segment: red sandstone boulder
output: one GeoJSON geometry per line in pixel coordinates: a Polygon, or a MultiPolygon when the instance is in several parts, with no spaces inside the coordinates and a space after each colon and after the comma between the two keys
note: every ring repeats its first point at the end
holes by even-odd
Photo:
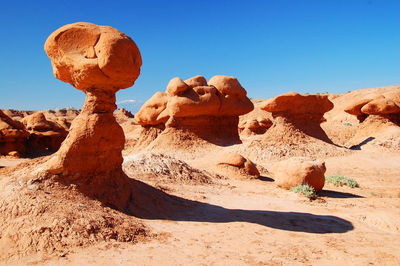
{"type": "Polygon", "coordinates": [[[22,123],[14,120],[5,114],[0,110],[0,155],[6,155],[10,152],[16,151],[21,154],[26,153],[26,141],[29,135],[29,134],[25,129],[22,123]]]}
{"type": "Polygon", "coordinates": [[[299,185],[308,185],[314,188],[317,192],[322,190],[323,186],[324,188],[325,179],[324,175],[326,171],[325,163],[320,161],[312,160],[307,158],[301,157],[295,157],[282,161],[276,164],[273,168],[273,173],[275,178],[275,182],[277,186],[285,189],[289,189],[295,187],[299,185]]]}
{"type": "Polygon", "coordinates": [[[247,177],[248,176],[252,178],[256,178],[260,176],[260,173],[254,163],[248,159],[247,159],[239,154],[233,153],[229,153],[227,154],[223,154],[217,161],[217,166],[222,167],[226,171],[230,171],[237,172],[234,174],[239,174],[247,177]]]}
{"type": "Polygon", "coordinates": [[[90,23],[83,22],[79,22],[63,26],[51,34],[48,38],[45,44],[45,51],[52,60],[54,74],[57,78],[72,85],[77,89],[86,91],[92,88],[106,88],[107,91],[114,91],[132,86],[140,73],[140,67],[142,63],[140,53],[136,45],[131,38],[119,31],[109,26],[101,26],[90,23]]]}
{"type": "Polygon", "coordinates": [[[50,151],[50,152],[54,152],[58,150],[66,137],[68,133],[68,131],[57,123],[56,122],[47,120],[42,112],[37,112],[32,114],[25,117],[22,121],[26,128],[30,134],[28,141],[28,147],[31,152],[38,153],[50,151]]]}
{"type": "Polygon", "coordinates": [[[239,122],[239,130],[241,134],[245,135],[264,134],[273,124],[273,122],[268,118],[252,118],[254,119],[247,120],[243,120],[239,122]]]}

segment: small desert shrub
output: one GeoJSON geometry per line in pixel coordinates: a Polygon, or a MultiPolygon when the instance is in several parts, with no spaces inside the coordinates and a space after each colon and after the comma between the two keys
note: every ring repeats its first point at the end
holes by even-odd
{"type": "Polygon", "coordinates": [[[301,194],[310,199],[316,199],[317,197],[316,193],[314,189],[314,188],[308,185],[298,185],[298,186],[291,188],[290,191],[301,194]]]}
{"type": "Polygon", "coordinates": [[[359,184],[354,179],[347,177],[343,175],[332,175],[325,178],[325,182],[328,183],[333,184],[333,185],[338,187],[341,186],[347,186],[352,188],[359,187],[359,184]]]}
{"type": "Polygon", "coordinates": [[[352,126],[352,123],[348,122],[343,122],[343,125],[346,126],[352,126]]]}

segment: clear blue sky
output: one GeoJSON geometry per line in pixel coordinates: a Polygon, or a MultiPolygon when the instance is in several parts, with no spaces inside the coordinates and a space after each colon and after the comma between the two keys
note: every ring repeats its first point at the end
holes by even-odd
{"type": "Polygon", "coordinates": [[[80,21],[113,26],[132,37],[141,51],[143,59],[142,73],[134,86],[118,93],[118,101],[133,99],[144,102],[156,91],[163,91],[171,78],[178,76],[184,79],[200,74],[208,78],[218,74],[236,76],[252,98],[269,98],[288,91],[341,93],[360,88],[400,84],[400,0],[246,0],[150,1],[103,1],[43,0],[31,1],[0,1],[0,89],[0,109],[10,108],[19,109],[45,109],[72,106],[80,109],[85,95],[71,86],[54,78],[49,61],[43,49],[43,45],[48,35],[62,25],[80,21]]]}

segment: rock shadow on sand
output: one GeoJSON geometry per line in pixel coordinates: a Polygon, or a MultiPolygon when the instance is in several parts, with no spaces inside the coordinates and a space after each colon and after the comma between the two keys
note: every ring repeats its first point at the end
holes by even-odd
{"type": "Polygon", "coordinates": [[[170,195],[140,181],[132,180],[134,189],[131,199],[131,203],[126,212],[130,215],[143,219],[158,220],[166,220],[196,222],[222,223],[239,222],[243,222],[252,223],[272,228],[289,231],[311,233],[315,234],[336,233],[344,233],[354,229],[352,223],[344,219],[335,216],[325,215],[319,215],[308,213],[255,210],[229,209],[219,206],[202,202],[189,200],[176,196],[170,195]]]}
{"type": "Polygon", "coordinates": [[[362,196],[351,193],[342,192],[330,190],[322,190],[319,194],[319,196],[333,198],[365,198],[362,196]]]}

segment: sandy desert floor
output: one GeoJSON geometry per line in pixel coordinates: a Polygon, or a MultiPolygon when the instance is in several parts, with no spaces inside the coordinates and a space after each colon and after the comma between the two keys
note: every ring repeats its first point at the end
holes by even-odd
{"type": "MultiPolygon", "coordinates": [[[[147,241],[134,244],[113,242],[101,243],[91,247],[79,248],[61,255],[34,255],[7,262],[7,264],[76,265],[94,264],[99,265],[282,265],[399,265],[400,258],[400,154],[362,150],[343,157],[326,158],[327,174],[343,174],[354,178],[360,184],[359,188],[336,187],[332,185],[326,184],[318,199],[311,201],[292,192],[277,188],[267,175],[257,180],[243,180],[229,179],[215,180],[214,184],[198,185],[162,184],[163,191],[186,199],[201,202],[188,216],[168,219],[144,219],[145,223],[151,227],[158,236],[147,241]]],[[[158,186],[157,182],[149,180],[141,180],[153,186],[158,186]]],[[[12,164],[11,160],[1,160],[1,165],[12,164]]]]}

